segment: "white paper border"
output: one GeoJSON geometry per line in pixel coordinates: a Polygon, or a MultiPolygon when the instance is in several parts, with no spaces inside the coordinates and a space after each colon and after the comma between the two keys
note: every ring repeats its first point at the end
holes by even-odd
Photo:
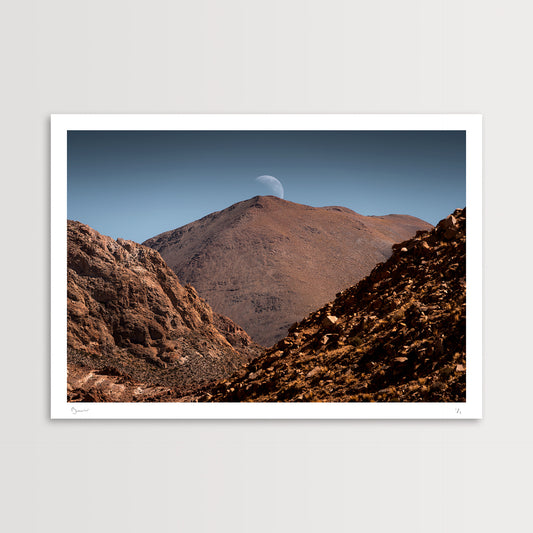
{"type": "Polygon", "coordinates": [[[482,419],[482,115],[463,114],[431,115],[379,114],[357,115],[341,114],[231,114],[133,115],[51,115],[51,419],[58,419],[339,419],[482,419]],[[66,247],[67,209],[67,130],[462,130],[466,131],[467,266],[467,321],[466,364],[467,396],[465,403],[177,403],[68,403],[66,393],[67,371],[67,251],[66,247]]]}

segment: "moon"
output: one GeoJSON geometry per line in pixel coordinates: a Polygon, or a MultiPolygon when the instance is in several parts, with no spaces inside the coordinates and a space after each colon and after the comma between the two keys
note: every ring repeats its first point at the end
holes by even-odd
{"type": "Polygon", "coordinates": [[[274,194],[282,199],[284,198],[284,190],[283,186],[280,181],[276,178],[272,176],[268,175],[262,175],[258,177],[257,176],[256,180],[270,188],[274,194]]]}

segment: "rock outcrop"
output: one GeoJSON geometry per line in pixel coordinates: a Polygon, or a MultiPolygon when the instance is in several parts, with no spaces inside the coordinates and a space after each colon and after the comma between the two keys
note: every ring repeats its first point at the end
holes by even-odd
{"type": "Polygon", "coordinates": [[[233,319],[246,330],[254,340],[264,346],[270,346],[285,336],[289,325],[333,298],[338,291],[357,282],[369,273],[377,263],[391,256],[393,244],[414,236],[416,231],[431,229],[431,225],[417,218],[405,215],[363,216],[343,207],[329,207],[317,208],[286,201],[273,196],[259,196],[233,205],[222,211],[213,213],[195,222],[147,240],[144,244],[158,250],[166,262],[184,282],[193,285],[214,310],[233,319]]]}
{"type": "Polygon", "coordinates": [[[69,376],[69,399],[91,401],[152,401],[156,398],[175,399],[207,383],[229,376],[259,353],[259,348],[242,329],[229,319],[219,315],[189,286],[185,287],[180,284],[176,275],[164,262],[158,252],[142,245],[121,239],[114,240],[79,222],[68,221],[68,320],[67,324],[69,376]]]}
{"type": "Polygon", "coordinates": [[[274,401],[278,402],[309,401],[345,402],[392,401],[458,402],[466,400],[466,209],[456,211],[429,232],[419,231],[414,238],[395,245],[393,254],[387,261],[377,265],[366,279],[338,294],[336,299],[291,327],[288,336],[248,365],[243,371],[215,387],[200,399],[204,401],[274,401]]]}

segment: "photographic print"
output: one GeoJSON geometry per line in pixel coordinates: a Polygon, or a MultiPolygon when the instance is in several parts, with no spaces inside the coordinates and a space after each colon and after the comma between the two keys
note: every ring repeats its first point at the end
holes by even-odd
{"type": "Polygon", "coordinates": [[[481,119],[478,115],[52,115],[52,418],[481,418],[481,119]]]}

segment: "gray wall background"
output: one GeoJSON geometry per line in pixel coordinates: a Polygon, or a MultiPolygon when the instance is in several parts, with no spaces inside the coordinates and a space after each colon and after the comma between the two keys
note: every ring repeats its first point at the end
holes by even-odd
{"type": "Polygon", "coordinates": [[[0,21],[1,86],[2,271],[1,364],[1,508],[6,531],[161,531],[214,532],[330,531],[417,532],[524,531],[528,528],[532,470],[531,393],[531,287],[529,198],[531,194],[531,6],[527,1],[359,1],[231,0],[88,2],[84,1],[5,2],[0,21]],[[227,112],[484,113],[484,287],[484,362],[485,418],[481,421],[64,421],[49,422],[49,113],[122,113],[227,112]]]}

